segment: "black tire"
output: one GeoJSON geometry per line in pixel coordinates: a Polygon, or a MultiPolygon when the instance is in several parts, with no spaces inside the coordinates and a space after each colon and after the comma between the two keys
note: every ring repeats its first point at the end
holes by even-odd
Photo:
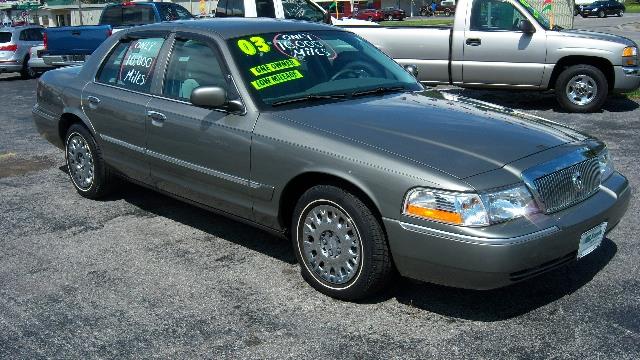
{"type": "Polygon", "coordinates": [[[22,68],[20,71],[20,75],[22,79],[30,79],[34,77],[34,76],[31,75],[31,72],[29,67],[28,64],[29,57],[25,57],[25,58],[23,61],[22,68]]]}
{"type": "Polygon", "coordinates": [[[587,18],[587,15],[583,14],[580,15],[584,18],[587,18]]]}
{"type": "Polygon", "coordinates": [[[448,17],[452,16],[451,15],[451,10],[447,9],[444,10],[444,15],[448,17]]]}
{"type": "Polygon", "coordinates": [[[92,135],[86,127],[80,124],[73,124],[69,129],[65,138],[65,158],[68,169],[68,174],[73,185],[81,196],[91,199],[97,199],[108,194],[113,183],[113,176],[110,169],[105,163],[103,159],[101,150],[92,135]],[[93,167],[93,179],[90,186],[81,186],[78,181],[74,178],[72,168],[77,162],[76,159],[70,159],[70,150],[72,139],[77,139],[78,135],[85,142],[88,147],[91,156],[93,167]]]}
{"type": "Polygon", "coordinates": [[[622,17],[624,13],[624,12],[623,10],[619,10],[617,14],[618,17],[622,17]]]}
{"type": "Polygon", "coordinates": [[[371,16],[370,15],[367,19],[367,21],[372,21],[373,20],[371,16]]]}
{"type": "Polygon", "coordinates": [[[558,77],[555,84],[555,92],[557,100],[561,107],[568,112],[583,113],[599,111],[606,100],[608,93],[608,83],[606,78],[602,71],[594,66],[581,64],[571,66],[563,70],[558,77]],[[585,75],[594,80],[596,87],[596,94],[590,102],[583,105],[576,104],[569,99],[569,94],[567,94],[567,86],[572,79],[580,75],[585,75]]]}
{"type": "Polygon", "coordinates": [[[599,19],[600,18],[604,18],[607,17],[606,13],[602,10],[600,10],[597,15],[599,19]]]}
{"type": "MultiPolygon", "coordinates": [[[[293,214],[291,235],[295,254],[300,265],[302,277],[315,289],[329,296],[343,300],[355,300],[368,297],[383,289],[392,277],[392,265],[385,233],[380,222],[373,214],[372,210],[358,197],[338,187],[327,185],[318,185],[307,190],[299,200],[293,214]],[[312,270],[313,265],[303,253],[304,241],[311,245],[315,241],[320,242],[320,246],[328,243],[323,242],[325,231],[318,235],[316,241],[312,236],[304,237],[305,221],[309,220],[308,215],[319,206],[328,206],[336,209],[346,215],[347,221],[340,217],[336,224],[342,220],[346,229],[353,225],[351,236],[355,240],[346,251],[357,248],[359,255],[357,266],[353,266],[354,275],[343,283],[331,282],[321,278],[322,268],[330,268],[326,265],[319,265],[317,271],[312,270]]],[[[319,255],[318,262],[331,261],[326,254],[319,255]]],[[[338,245],[338,257],[341,256],[340,247],[345,245],[338,245]]],[[[335,268],[331,267],[325,274],[335,268]]],[[[344,236],[342,242],[346,241],[344,236]]]]}
{"type": "Polygon", "coordinates": [[[393,16],[392,15],[388,15],[387,17],[387,21],[393,21],[393,16]]]}

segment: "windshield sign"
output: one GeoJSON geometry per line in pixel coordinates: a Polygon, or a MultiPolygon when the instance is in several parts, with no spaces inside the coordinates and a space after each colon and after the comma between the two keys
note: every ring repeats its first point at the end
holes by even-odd
{"type": "Polygon", "coordinates": [[[413,91],[422,90],[422,86],[400,66],[373,46],[352,33],[340,31],[308,31],[258,34],[229,40],[229,45],[242,73],[243,79],[260,103],[271,105],[294,102],[299,99],[310,100],[322,99],[334,101],[371,92],[380,93],[392,91],[413,91]]]}

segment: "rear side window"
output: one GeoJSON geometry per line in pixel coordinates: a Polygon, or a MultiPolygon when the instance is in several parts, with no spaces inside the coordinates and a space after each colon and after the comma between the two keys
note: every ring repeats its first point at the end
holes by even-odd
{"type": "Polygon", "coordinates": [[[244,0],[221,0],[218,4],[216,11],[216,17],[244,17],[244,0]]]}
{"type": "Polygon", "coordinates": [[[145,38],[119,43],[111,54],[104,62],[96,80],[99,82],[141,92],[149,92],[158,54],[164,42],[164,38],[145,38]]]}
{"type": "Polygon", "coordinates": [[[10,32],[0,32],[0,43],[5,43],[10,42],[12,37],[12,33],[10,32]]]}
{"type": "Polygon", "coordinates": [[[131,26],[147,24],[156,22],[155,19],[155,13],[153,7],[148,5],[132,5],[128,6],[123,6],[122,11],[122,24],[125,26],[131,26]]]}
{"type": "Polygon", "coordinates": [[[158,3],[160,15],[162,21],[187,20],[193,18],[192,14],[186,9],[182,6],[170,3],[158,3]]]}
{"type": "Polygon", "coordinates": [[[226,11],[228,0],[219,0],[216,10],[215,16],[218,17],[226,17],[226,11]]]}

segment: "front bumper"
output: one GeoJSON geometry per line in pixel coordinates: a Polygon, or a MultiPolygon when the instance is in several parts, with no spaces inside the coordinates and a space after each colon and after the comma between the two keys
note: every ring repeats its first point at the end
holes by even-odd
{"type": "MultiPolygon", "coordinates": [[[[505,286],[537,275],[575,260],[577,255],[578,244],[581,234],[603,222],[608,221],[608,231],[615,227],[627,210],[632,195],[626,178],[616,172],[601,185],[601,190],[588,199],[565,210],[549,215],[537,214],[529,219],[519,219],[500,225],[503,230],[507,225],[518,229],[525,220],[538,229],[509,237],[495,237],[491,226],[478,230],[478,235],[461,234],[452,226],[449,232],[416,224],[387,218],[383,219],[388,235],[389,243],[396,267],[403,276],[425,281],[451,286],[474,289],[490,289],[505,286]]],[[[590,256],[598,256],[597,251],[590,256]]]]}
{"type": "Polygon", "coordinates": [[[640,87],[640,66],[632,67],[614,66],[615,80],[613,92],[621,92],[632,91],[640,87]]]}

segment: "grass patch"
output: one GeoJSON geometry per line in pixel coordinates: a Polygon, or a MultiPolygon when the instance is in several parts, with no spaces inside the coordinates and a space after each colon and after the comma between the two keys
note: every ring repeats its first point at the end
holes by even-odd
{"type": "Polygon", "coordinates": [[[640,99],[640,89],[636,89],[635,91],[624,93],[628,98],[636,99],[640,99]]]}
{"type": "Polygon", "coordinates": [[[453,22],[453,18],[448,19],[429,19],[415,20],[393,21],[384,21],[380,22],[380,26],[435,26],[439,25],[450,26],[453,22]]]}
{"type": "Polygon", "coordinates": [[[631,2],[627,2],[626,4],[625,2],[626,12],[629,13],[640,13],[640,3],[636,2],[632,3],[631,2]]]}

